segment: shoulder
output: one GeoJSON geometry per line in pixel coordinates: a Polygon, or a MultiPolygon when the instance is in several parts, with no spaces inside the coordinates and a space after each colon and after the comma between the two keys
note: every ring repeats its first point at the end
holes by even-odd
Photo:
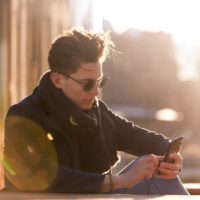
{"type": "Polygon", "coordinates": [[[100,100],[99,101],[99,105],[100,111],[102,115],[102,116],[106,118],[106,120],[112,121],[113,123],[113,120],[120,119],[122,118],[110,108],[109,107],[104,101],[100,100]]]}
{"type": "Polygon", "coordinates": [[[18,103],[13,105],[9,108],[7,112],[6,119],[13,117],[17,117],[22,119],[24,118],[28,118],[26,119],[32,120],[38,123],[41,123],[42,119],[43,114],[44,116],[45,111],[41,104],[39,100],[34,98],[33,95],[30,95],[18,103]]]}
{"type": "Polygon", "coordinates": [[[122,117],[108,106],[104,101],[100,100],[99,101],[99,105],[101,112],[109,114],[109,116],[120,118],[122,118],[122,117]]]}
{"type": "Polygon", "coordinates": [[[102,100],[98,100],[99,102],[99,108],[104,111],[109,111],[110,110],[107,104],[102,100]]]}
{"type": "Polygon", "coordinates": [[[11,106],[8,111],[5,120],[5,137],[7,145],[8,143],[8,139],[11,139],[16,142],[16,141],[23,141],[30,137],[35,136],[41,137],[44,130],[43,126],[44,112],[43,112],[41,107],[37,102],[32,100],[31,95],[14,105],[11,106]],[[22,140],[22,136],[23,134],[23,138],[22,140]],[[19,140],[18,139],[19,136],[19,140]]]}

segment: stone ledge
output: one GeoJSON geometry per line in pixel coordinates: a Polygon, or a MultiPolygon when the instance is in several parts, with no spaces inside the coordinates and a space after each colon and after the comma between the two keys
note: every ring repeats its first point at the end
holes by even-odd
{"type": "Polygon", "coordinates": [[[200,195],[200,183],[184,183],[184,186],[188,191],[191,195],[200,195]]]}

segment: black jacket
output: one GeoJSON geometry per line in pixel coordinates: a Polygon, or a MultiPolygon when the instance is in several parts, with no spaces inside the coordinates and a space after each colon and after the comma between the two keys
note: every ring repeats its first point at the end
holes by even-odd
{"type": "Polygon", "coordinates": [[[137,155],[142,155],[151,153],[161,155],[165,153],[170,141],[162,135],[150,131],[137,126],[125,119],[121,118],[108,109],[104,102],[99,101],[99,106],[95,103],[90,112],[86,112],[82,111],[64,95],[62,91],[56,88],[52,83],[49,77],[50,72],[47,72],[41,79],[39,84],[30,96],[10,108],[7,114],[5,126],[5,168],[7,180],[7,190],[28,191],[37,191],[67,193],[97,193],[105,175],[103,173],[109,170],[109,165],[113,165],[117,160],[117,150],[122,151],[137,155]],[[99,121],[98,110],[99,108],[103,135],[102,139],[99,126],[99,121]],[[101,140],[105,140],[105,143],[101,140]]]}

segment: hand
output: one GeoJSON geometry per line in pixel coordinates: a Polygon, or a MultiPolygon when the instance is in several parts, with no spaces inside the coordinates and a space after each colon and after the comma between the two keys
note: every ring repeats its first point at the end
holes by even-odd
{"type": "Polygon", "coordinates": [[[167,179],[173,179],[177,177],[177,176],[181,171],[183,163],[183,160],[180,154],[181,153],[172,153],[171,155],[170,153],[170,158],[174,160],[174,163],[172,163],[162,162],[162,161],[164,157],[163,156],[159,156],[161,157],[159,158],[161,162],[160,163],[159,167],[158,168],[159,173],[160,171],[160,175],[157,175],[155,176],[160,178],[167,179]]]}
{"type": "Polygon", "coordinates": [[[120,175],[121,177],[121,181],[123,182],[123,186],[127,188],[129,188],[133,186],[139,182],[144,179],[148,179],[152,177],[153,177],[157,170],[159,162],[158,156],[151,154],[149,155],[145,155],[138,158],[134,161],[130,169],[125,173],[120,175]]]}

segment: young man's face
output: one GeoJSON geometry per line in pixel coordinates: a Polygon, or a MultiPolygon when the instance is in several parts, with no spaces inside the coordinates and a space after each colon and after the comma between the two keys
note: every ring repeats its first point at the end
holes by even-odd
{"type": "Polygon", "coordinates": [[[60,74],[57,75],[61,77],[60,78],[56,87],[60,88],[67,97],[76,104],[79,108],[83,110],[87,110],[91,109],[93,103],[95,98],[99,95],[99,88],[97,82],[94,85],[89,91],[84,91],[83,85],[72,79],[71,78],[73,78],[77,80],[82,83],[86,83],[89,80],[97,81],[101,79],[103,76],[101,63],[100,62],[97,62],[93,63],[82,63],[80,67],[75,73],[71,74],[70,73],[70,78],[64,75],[60,74]]]}

